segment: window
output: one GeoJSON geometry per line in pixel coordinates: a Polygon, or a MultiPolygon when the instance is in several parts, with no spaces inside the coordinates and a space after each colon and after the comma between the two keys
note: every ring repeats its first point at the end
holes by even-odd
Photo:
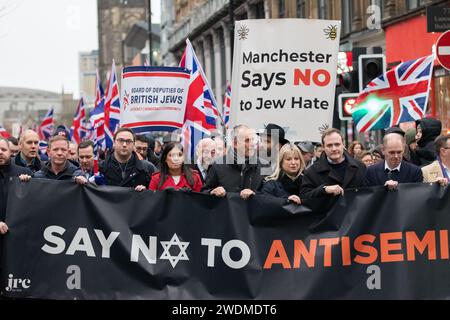
{"type": "Polygon", "coordinates": [[[408,10],[416,9],[417,8],[424,5],[424,2],[428,2],[425,0],[406,0],[406,5],[408,10]]]}
{"type": "Polygon", "coordinates": [[[326,1],[324,0],[318,0],[318,18],[321,19],[325,19],[327,18],[326,5],[326,1]]]}
{"type": "Polygon", "coordinates": [[[297,0],[297,18],[306,18],[306,5],[305,0],[297,0]]]}

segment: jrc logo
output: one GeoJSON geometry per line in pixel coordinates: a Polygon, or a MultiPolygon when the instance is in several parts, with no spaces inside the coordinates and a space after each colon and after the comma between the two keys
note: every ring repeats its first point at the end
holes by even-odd
{"type": "Polygon", "coordinates": [[[26,279],[14,278],[13,274],[9,274],[8,279],[8,286],[4,289],[9,292],[16,291],[22,291],[22,289],[28,289],[31,285],[31,281],[30,279],[26,279]]]}

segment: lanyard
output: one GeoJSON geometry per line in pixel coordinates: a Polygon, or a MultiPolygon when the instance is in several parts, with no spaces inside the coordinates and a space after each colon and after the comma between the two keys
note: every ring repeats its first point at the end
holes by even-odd
{"type": "Polygon", "coordinates": [[[438,156],[438,159],[437,159],[440,165],[442,172],[443,172],[443,176],[448,179],[449,179],[449,177],[446,170],[445,169],[444,165],[442,163],[440,158],[438,156]]]}

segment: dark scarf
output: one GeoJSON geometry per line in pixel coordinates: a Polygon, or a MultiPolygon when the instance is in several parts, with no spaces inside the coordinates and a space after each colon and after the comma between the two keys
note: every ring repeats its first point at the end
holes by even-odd
{"type": "Polygon", "coordinates": [[[280,176],[279,180],[284,189],[288,194],[293,195],[299,195],[300,191],[300,188],[302,180],[302,175],[293,180],[286,174],[284,173],[280,176]]]}

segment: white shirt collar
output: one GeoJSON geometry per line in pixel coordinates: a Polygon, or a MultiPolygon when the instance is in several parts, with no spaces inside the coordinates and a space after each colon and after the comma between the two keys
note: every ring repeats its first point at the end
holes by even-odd
{"type": "Polygon", "coordinates": [[[400,164],[396,167],[392,169],[388,167],[387,163],[388,162],[384,161],[384,166],[385,170],[388,169],[391,171],[396,170],[398,170],[400,173],[400,170],[402,162],[400,162],[400,164]]]}

